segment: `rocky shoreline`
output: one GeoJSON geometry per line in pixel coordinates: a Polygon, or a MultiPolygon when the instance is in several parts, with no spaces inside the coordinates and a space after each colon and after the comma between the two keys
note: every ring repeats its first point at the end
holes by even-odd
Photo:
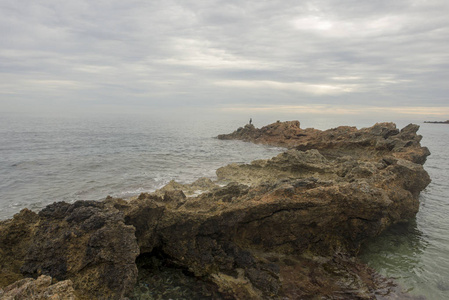
{"type": "Polygon", "coordinates": [[[127,200],[108,197],[103,201],[78,201],[72,204],[60,202],[48,206],[38,213],[25,209],[9,220],[0,222],[0,299],[289,299],[415,299],[402,293],[392,280],[384,278],[357,260],[356,256],[363,242],[379,234],[394,223],[406,222],[415,216],[419,206],[418,195],[431,181],[423,166],[430,151],[420,145],[421,136],[417,135],[418,126],[411,124],[400,130],[392,123],[379,123],[369,128],[341,127],[324,131],[313,129],[301,129],[298,121],[273,123],[260,129],[247,125],[230,134],[217,136],[221,139],[234,139],[286,147],[286,151],[271,159],[254,161],[250,164],[232,164],[216,170],[220,185],[204,178],[187,185],[172,182],[154,193],[144,193],[135,198],[127,200]]]}

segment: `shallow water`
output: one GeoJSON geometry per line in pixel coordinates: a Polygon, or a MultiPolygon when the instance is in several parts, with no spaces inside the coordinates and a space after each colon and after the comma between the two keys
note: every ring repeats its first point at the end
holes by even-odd
{"type": "Polygon", "coordinates": [[[361,256],[364,261],[384,275],[395,278],[402,284],[403,288],[416,295],[423,295],[430,300],[449,299],[449,184],[449,164],[447,151],[449,142],[449,125],[437,124],[422,124],[419,133],[424,136],[421,144],[427,146],[431,152],[424,167],[428,172],[432,180],[431,184],[420,194],[420,209],[415,220],[408,224],[396,226],[381,236],[367,244],[361,256]]]}
{"type": "MultiPolygon", "coordinates": [[[[113,115],[65,117],[47,117],[0,114],[0,220],[8,218],[26,207],[37,210],[55,201],[98,200],[108,196],[127,197],[154,190],[164,185],[172,179],[182,182],[191,182],[200,177],[215,178],[215,169],[232,162],[249,162],[255,159],[270,158],[284,149],[251,144],[238,141],[221,141],[213,138],[219,134],[231,132],[248,121],[240,116],[197,116],[193,117],[113,115]]],[[[447,150],[449,142],[449,125],[421,123],[422,145],[427,146],[432,153],[425,165],[432,179],[432,183],[421,195],[421,208],[415,220],[406,226],[397,226],[366,246],[360,258],[385,275],[393,277],[412,293],[425,296],[429,299],[449,299],[449,191],[448,187],[449,169],[447,150]]],[[[309,118],[293,117],[283,118],[267,115],[253,119],[257,128],[280,119],[285,120],[300,119],[302,128],[311,127],[326,129],[342,125],[364,127],[374,125],[374,120],[347,118],[309,118]]],[[[399,121],[397,126],[401,128],[411,122],[399,121]]]]}

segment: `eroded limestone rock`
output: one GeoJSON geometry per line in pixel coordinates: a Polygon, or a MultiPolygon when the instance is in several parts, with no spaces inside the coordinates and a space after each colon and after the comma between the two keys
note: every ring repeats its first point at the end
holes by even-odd
{"type": "Polygon", "coordinates": [[[417,213],[419,192],[431,182],[422,165],[430,151],[420,145],[421,137],[416,134],[418,127],[412,124],[399,131],[391,122],[359,130],[353,127],[341,127],[326,131],[299,128],[299,121],[274,123],[259,130],[249,125],[230,135],[220,136],[291,147],[272,159],[255,161],[250,164],[225,166],[217,171],[218,177],[227,184],[223,187],[204,179],[192,185],[171,184],[155,193],[144,193],[130,200],[108,198],[102,202],[79,201],[73,204],[58,203],[48,206],[38,214],[25,210],[12,219],[0,223],[0,257],[2,281],[0,286],[4,286],[24,277],[36,277],[42,274],[49,275],[58,280],[71,280],[78,296],[94,299],[120,299],[127,296],[139,299],[139,291],[149,294],[159,290],[164,293],[171,281],[176,286],[165,295],[174,298],[178,289],[181,297],[211,297],[219,299],[372,299],[377,296],[395,298],[398,294],[392,282],[381,277],[354,258],[363,242],[379,234],[392,224],[409,220],[417,213]],[[201,291],[188,290],[188,284],[201,281],[201,291]],[[136,257],[141,271],[137,274],[136,257]]]}
{"type": "Polygon", "coordinates": [[[2,267],[0,275],[3,279],[2,285],[10,284],[19,278],[28,277],[36,278],[41,275],[47,275],[57,280],[71,280],[80,299],[102,298],[106,299],[121,299],[131,292],[136,281],[137,271],[135,260],[139,253],[134,227],[124,224],[123,214],[115,208],[107,207],[104,202],[86,201],[79,201],[72,204],[62,202],[51,204],[36,214],[25,209],[11,220],[0,223],[1,241],[0,246],[2,267]]]}
{"type": "Polygon", "coordinates": [[[0,289],[0,299],[7,300],[42,300],[46,299],[53,300],[77,300],[77,298],[74,291],[72,282],[69,279],[52,284],[52,279],[50,276],[42,275],[35,280],[31,278],[26,278],[18,281],[8,286],[3,290],[0,289]]]}

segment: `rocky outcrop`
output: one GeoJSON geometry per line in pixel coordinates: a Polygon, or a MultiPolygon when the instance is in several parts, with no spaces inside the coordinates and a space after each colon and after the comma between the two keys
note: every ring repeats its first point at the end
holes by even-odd
{"type": "Polygon", "coordinates": [[[355,127],[343,126],[323,131],[309,128],[301,130],[299,121],[279,122],[277,122],[258,129],[251,125],[247,125],[230,134],[219,135],[218,139],[228,140],[233,139],[241,140],[249,142],[295,148],[302,151],[314,149],[319,150],[322,154],[330,156],[342,156],[343,154],[362,156],[368,159],[373,155],[377,156],[383,156],[387,155],[408,160],[418,164],[424,164],[426,158],[430,153],[427,148],[420,146],[421,136],[416,134],[419,128],[418,125],[410,124],[401,130],[397,129],[395,123],[377,123],[373,127],[365,128],[359,130],[355,127]]]}
{"type": "Polygon", "coordinates": [[[41,275],[47,275],[59,281],[64,280],[71,280],[78,297],[82,299],[98,298],[103,299],[121,299],[132,291],[136,282],[137,270],[135,263],[139,250],[135,236],[135,229],[131,226],[125,224],[122,213],[113,207],[107,207],[103,202],[85,201],[79,201],[72,204],[61,202],[49,205],[37,214],[28,210],[24,210],[12,219],[0,223],[0,261],[1,265],[0,276],[3,286],[23,277],[32,277],[36,278],[41,275]]]}
{"type": "Polygon", "coordinates": [[[65,280],[52,284],[52,278],[49,276],[41,275],[35,280],[31,278],[26,278],[18,281],[8,286],[4,290],[0,290],[0,298],[6,300],[42,300],[46,299],[63,300],[76,300],[77,298],[75,294],[70,280],[65,280]]]}
{"type": "Polygon", "coordinates": [[[144,193],[130,200],[108,198],[102,202],[54,203],[37,214],[24,210],[12,219],[0,223],[0,255],[2,287],[24,277],[36,277],[42,274],[61,280],[71,280],[77,297],[105,299],[155,297],[155,293],[163,298],[224,299],[366,299],[397,297],[399,293],[391,282],[360,263],[354,258],[363,241],[377,235],[392,224],[409,220],[418,211],[418,194],[431,181],[422,166],[429,152],[421,146],[415,124],[398,131],[392,123],[383,123],[361,130],[351,127],[341,127],[326,131],[299,128],[299,121],[272,124],[259,130],[249,124],[233,134],[221,137],[288,146],[289,150],[271,159],[241,165],[233,164],[216,171],[223,187],[203,178],[188,186],[173,182],[155,193],[144,193]]]}
{"type": "Polygon", "coordinates": [[[304,130],[300,128],[300,121],[292,121],[282,122],[278,121],[278,122],[265,126],[259,129],[255,128],[253,124],[248,124],[243,127],[241,127],[231,134],[223,134],[218,136],[218,139],[227,140],[241,140],[249,142],[281,146],[290,146],[295,143],[295,141],[299,139],[305,135],[317,131],[314,129],[308,129],[304,130]]]}
{"type": "Polygon", "coordinates": [[[172,180],[170,182],[160,189],[156,190],[153,194],[164,197],[168,194],[168,196],[175,191],[181,191],[187,196],[192,196],[200,194],[205,191],[213,189],[219,186],[210,179],[202,177],[198,179],[192,183],[188,184],[182,184],[172,180]]]}
{"type": "MultiPolygon", "coordinates": [[[[214,299],[311,299],[316,295],[331,297],[342,293],[351,298],[359,297],[368,299],[380,291],[387,293],[390,283],[350,257],[345,249],[353,249],[365,236],[363,232],[365,228],[355,220],[340,215],[351,203],[339,208],[337,198],[318,199],[314,197],[310,201],[295,199],[287,200],[295,193],[291,186],[283,183],[262,185],[254,187],[232,183],[222,188],[218,188],[194,198],[190,198],[183,204],[175,209],[167,207],[163,198],[150,195],[125,203],[117,199],[109,200],[123,206],[126,222],[138,228],[146,228],[144,235],[138,237],[143,256],[157,257],[163,261],[159,265],[173,266],[214,285],[206,292],[215,295],[214,299]]],[[[146,286],[162,276],[160,270],[151,272],[139,281],[140,286],[146,286]]],[[[154,260],[142,265],[142,270],[154,269],[154,260]]],[[[306,184],[298,182],[296,191],[307,190],[306,184]]],[[[196,295],[196,299],[210,299],[196,295]]]]}

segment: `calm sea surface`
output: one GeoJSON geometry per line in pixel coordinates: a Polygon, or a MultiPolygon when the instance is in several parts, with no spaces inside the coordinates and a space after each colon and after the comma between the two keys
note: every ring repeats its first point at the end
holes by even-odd
{"type": "MultiPolygon", "coordinates": [[[[116,197],[128,197],[160,188],[171,180],[187,183],[202,177],[214,178],[216,169],[232,162],[249,162],[255,159],[269,158],[281,152],[280,148],[257,145],[236,141],[222,141],[212,138],[219,134],[231,132],[248,122],[240,116],[170,116],[114,115],[66,117],[42,117],[0,113],[0,220],[11,217],[25,207],[37,210],[55,201],[98,200],[110,195],[116,197]]],[[[449,164],[448,159],[449,125],[435,124],[420,124],[421,128],[419,132],[423,136],[422,145],[427,146],[432,153],[424,166],[432,178],[432,183],[421,195],[421,208],[415,220],[406,226],[397,226],[367,245],[362,251],[361,258],[384,275],[393,277],[412,293],[425,296],[429,299],[449,299],[449,164]]],[[[256,128],[279,120],[300,119],[302,128],[310,127],[326,129],[342,125],[352,125],[360,128],[373,125],[376,121],[341,118],[315,118],[296,116],[286,118],[266,115],[254,118],[256,128]]],[[[400,128],[411,122],[421,123],[421,121],[397,121],[400,128]]]]}

